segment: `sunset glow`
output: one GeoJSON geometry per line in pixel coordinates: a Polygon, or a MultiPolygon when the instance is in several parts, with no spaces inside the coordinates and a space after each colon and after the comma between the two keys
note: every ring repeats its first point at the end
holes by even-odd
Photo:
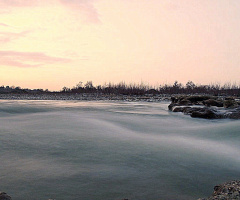
{"type": "Polygon", "coordinates": [[[64,86],[71,87],[80,81],[92,80],[95,85],[110,82],[117,83],[121,81],[138,83],[142,82],[154,85],[166,83],[172,83],[176,80],[185,83],[189,80],[200,84],[234,82],[239,83],[240,69],[240,39],[239,35],[240,29],[240,3],[236,0],[200,0],[111,0],[43,0],[39,1],[27,0],[0,0],[0,77],[2,85],[12,85],[31,88],[40,88],[54,90],[59,90],[64,86]]]}

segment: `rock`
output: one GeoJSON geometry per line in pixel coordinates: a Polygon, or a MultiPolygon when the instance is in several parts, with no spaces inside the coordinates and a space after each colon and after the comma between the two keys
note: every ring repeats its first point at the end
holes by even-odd
{"type": "Polygon", "coordinates": [[[233,110],[231,110],[231,111],[224,114],[225,116],[225,118],[236,119],[240,119],[240,107],[237,108],[233,110]]]}
{"type": "Polygon", "coordinates": [[[12,198],[4,192],[0,192],[0,200],[12,200],[12,198]]]}
{"type": "MultiPolygon", "coordinates": [[[[176,97],[171,97],[171,99],[172,103],[170,104],[168,108],[172,111],[173,107],[178,106],[182,106],[199,105],[203,105],[203,101],[206,100],[212,99],[213,101],[217,98],[210,96],[174,96],[176,97]]],[[[220,105],[220,102],[215,102],[215,104],[218,103],[217,105],[220,105]]]]}
{"type": "Polygon", "coordinates": [[[215,99],[215,97],[209,96],[188,96],[187,99],[188,100],[194,103],[197,102],[206,100],[211,99],[215,99]]]}
{"type": "Polygon", "coordinates": [[[224,100],[234,100],[235,98],[236,97],[229,96],[224,98],[226,99],[224,100]]]}
{"type": "Polygon", "coordinates": [[[176,97],[172,96],[171,98],[171,102],[174,103],[176,103],[176,97]]]}
{"type": "Polygon", "coordinates": [[[194,111],[189,115],[194,118],[199,118],[212,119],[216,119],[220,118],[220,117],[215,110],[206,108],[203,108],[196,111],[194,111]]]}
{"type": "Polygon", "coordinates": [[[217,185],[214,187],[214,191],[212,195],[208,198],[200,199],[198,200],[240,200],[240,181],[235,180],[233,181],[227,182],[223,184],[217,185]]]}
{"type": "Polygon", "coordinates": [[[172,102],[171,103],[168,107],[169,110],[175,112],[182,112],[187,115],[189,115],[194,118],[216,119],[228,118],[231,119],[240,119],[240,107],[239,102],[232,97],[227,98],[227,96],[223,102],[222,98],[217,99],[217,97],[209,96],[174,96],[176,97],[171,97],[172,102]],[[223,107],[227,108],[225,110],[221,109],[214,109],[210,106],[223,107]]]}
{"type": "Polygon", "coordinates": [[[204,99],[203,104],[209,107],[210,106],[224,107],[223,106],[223,102],[218,100],[212,99],[207,99],[209,100],[205,100],[204,99]]]}
{"type": "Polygon", "coordinates": [[[171,112],[174,106],[179,106],[177,104],[173,103],[171,103],[168,107],[168,108],[171,112]]]}
{"type": "Polygon", "coordinates": [[[207,107],[198,107],[180,106],[173,106],[172,109],[173,112],[183,112],[184,114],[189,115],[194,118],[198,118],[213,119],[217,119],[225,117],[223,116],[224,115],[217,112],[217,111],[211,108],[207,107]]]}
{"type": "Polygon", "coordinates": [[[192,102],[187,99],[184,98],[184,99],[179,100],[178,103],[180,105],[192,105],[192,102]]]}
{"type": "Polygon", "coordinates": [[[239,107],[238,103],[234,100],[225,100],[223,103],[224,107],[227,108],[235,108],[239,107]]]}
{"type": "Polygon", "coordinates": [[[183,109],[183,113],[186,115],[189,115],[193,113],[191,112],[197,111],[201,109],[200,107],[185,107],[185,109],[183,109]]]}
{"type": "MultiPolygon", "coordinates": [[[[171,111],[173,111],[174,106],[175,107],[184,106],[194,105],[190,102],[192,101],[187,100],[186,97],[187,96],[179,96],[177,97],[171,97],[171,99],[172,103],[168,106],[168,109],[171,111]]],[[[176,112],[182,112],[180,111],[174,111],[176,112]]]]}
{"type": "Polygon", "coordinates": [[[240,119],[240,112],[235,112],[231,113],[228,117],[230,119],[240,119]]]}
{"type": "Polygon", "coordinates": [[[186,110],[192,108],[190,107],[176,106],[172,108],[172,111],[175,112],[185,112],[186,110]]]}

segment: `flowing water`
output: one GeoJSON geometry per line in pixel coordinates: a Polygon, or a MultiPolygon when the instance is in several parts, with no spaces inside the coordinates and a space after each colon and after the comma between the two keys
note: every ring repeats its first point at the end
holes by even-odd
{"type": "Polygon", "coordinates": [[[146,102],[114,102],[42,101],[13,101],[0,100],[0,191],[5,191],[15,200],[46,200],[51,198],[58,200],[119,200],[125,198],[132,200],[189,200],[207,196],[211,194],[214,185],[228,181],[240,178],[240,121],[234,120],[216,120],[194,119],[181,113],[173,113],[168,111],[167,106],[169,102],[152,103],[146,102]]]}

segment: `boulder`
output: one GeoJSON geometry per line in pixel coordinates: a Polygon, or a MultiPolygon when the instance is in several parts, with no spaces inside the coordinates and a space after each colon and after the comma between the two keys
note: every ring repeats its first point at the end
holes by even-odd
{"type": "Polygon", "coordinates": [[[234,109],[229,112],[228,111],[225,115],[225,118],[236,119],[240,119],[240,107],[239,107],[235,109],[234,109]]]}
{"type": "Polygon", "coordinates": [[[184,114],[189,115],[190,115],[194,112],[199,112],[203,111],[203,108],[201,107],[185,107],[185,109],[183,111],[184,114]]]}
{"type": "Polygon", "coordinates": [[[228,118],[233,119],[240,119],[240,112],[231,112],[233,113],[229,114],[228,118]]]}
{"type": "Polygon", "coordinates": [[[236,98],[232,96],[227,96],[229,97],[225,97],[225,100],[234,100],[236,98]]]}
{"type": "Polygon", "coordinates": [[[179,105],[177,106],[186,105],[203,105],[203,101],[210,100],[208,99],[216,100],[216,97],[208,96],[174,96],[172,97],[171,98],[172,104],[179,105]]]}
{"type": "Polygon", "coordinates": [[[207,108],[201,108],[203,109],[196,110],[191,113],[190,116],[194,118],[198,118],[211,119],[216,119],[220,118],[220,117],[215,110],[207,108]]]}
{"type": "Polygon", "coordinates": [[[178,104],[172,103],[169,105],[168,104],[168,108],[171,112],[175,106],[178,106],[178,104]]]}
{"type": "Polygon", "coordinates": [[[173,112],[182,112],[187,115],[189,115],[194,118],[199,118],[212,119],[216,119],[223,118],[223,114],[218,113],[217,111],[209,107],[198,107],[180,106],[174,106],[172,109],[173,112]]]}
{"type": "Polygon", "coordinates": [[[191,109],[191,107],[185,106],[176,106],[174,107],[173,107],[172,111],[175,112],[181,112],[185,113],[187,111],[185,110],[191,109]]]}
{"type": "Polygon", "coordinates": [[[180,105],[192,105],[192,102],[184,98],[184,99],[179,100],[178,103],[180,105]]]}
{"type": "Polygon", "coordinates": [[[216,97],[210,96],[203,96],[199,95],[201,96],[189,96],[185,98],[193,103],[199,102],[210,99],[216,99],[216,97]]]}
{"type": "Polygon", "coordinates": [[[218,100],[212,99],[207,99],[209,100],[205,100],[204,99],[203,104],[209,107],[210,106],[224,107],[223,106],[223,102],[218,100]]]}
{"type": "Polygon", "coordinates": [[[239,107],[238,103],[234,100],[224,100],[223,104],[225,108],[235,108],[239,107]]]}
{"type": "Polygon", "coordinates": [[[12,200],[12,198],[4,192],[0,192],[0,200],[12,200]]]}

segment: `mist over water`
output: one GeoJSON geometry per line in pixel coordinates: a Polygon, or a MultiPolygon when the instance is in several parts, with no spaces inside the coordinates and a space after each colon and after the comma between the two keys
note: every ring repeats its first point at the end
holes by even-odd
{"type": "Polygon", "coordinates": [[[24,200],[46,200],[50,198],[61,200],[69,199],[74,200],[119,200],[125,198],[132,200],[187,200],[210,196],[214,185],[234,179],[240,179],[240,148],[239,144],[240,138],[240,123],[236,120],[216,120],[194,119],[179,113],[169,112],[167,108],[169,102],[154,103],[142,102],[89,102],[67,101],[8,101],[0,100],[0,190],[8,193],[13,199],[24,200]]]}

